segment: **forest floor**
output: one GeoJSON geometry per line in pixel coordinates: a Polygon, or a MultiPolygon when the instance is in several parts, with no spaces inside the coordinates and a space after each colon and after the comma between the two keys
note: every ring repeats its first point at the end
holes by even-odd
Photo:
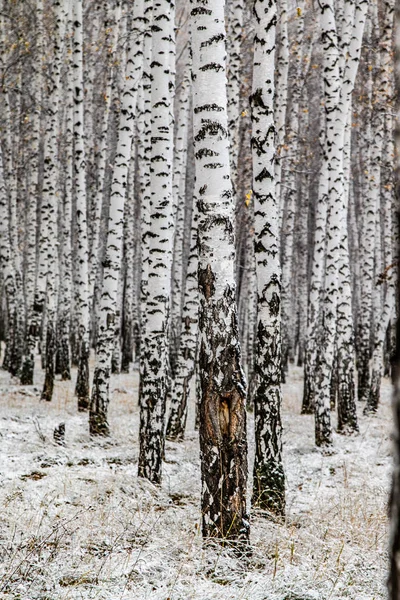
{"type": "MultiPolygon", "coordinates": [[[[0,598],[54,600],[59,599],[150,600],[326,600],[333,599],[375,600],[386,597],[385,586],[387,567],[387,500],[391,469],[390,444],[391,414],[389,380],[383,382],[381,407],[376,417],[364,418],[360,409],[360,434],[354,437],[334,436],[334,451],[326,456],[314,447],[313,416],[300,416],[302,381],[300,369],[294,368],[284,390],[284,456],[287,484],[287,515],[285,524],[274,523],[253,512],[251,519],[252,556],[239,560],[230,550],[201,544],[199,503],[200,485],[198,435],[193,426],[193,414],[189,415],[189,429],[185,443],[166,443],[163,486],[159,488],[137,477],[138,437],[138,373],[113,376],[110,421],[112,438],[92,441],[88,435],[87,414],[78,414],[71,382],[57,382],[52,403],[39,402],[41,373],[38,367],[38,385],[18,388],[4,371],[0,375],[0,598]],[[57,446],[53,440],[53,429],[62,421],[66,424],[66,447],[57,446]]],[[[249,414],[250,461],[253,445],[252,418],[249,414]]]]}

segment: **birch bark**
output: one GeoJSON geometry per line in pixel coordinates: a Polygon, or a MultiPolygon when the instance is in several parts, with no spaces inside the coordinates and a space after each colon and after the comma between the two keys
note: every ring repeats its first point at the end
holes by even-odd
{"type": "Polygon", "coordinates": [[[140,408],[140,441],[138,475],[160,484],[162,476],[162,461],[164,450],[164,431],[168,370],[168,337],[170,321],[171,272],[172,264],[174,216],[172,191],[173,181],[173,104],[175,40],[174,35],[175,3],[171,0],[163,0],[153,5],[152,74],[151,99],[152,107],[150,187],[151,193],[151,208],[148,246],[146,316],[142,331],[139,398],[140,408]]]}
{"type": "Polygon", "coordinates": [[[257,350],[256,359],[256,382],[254,398],[256,448],[253,478],[253,503],[277,515],[285,515],[285,484],[282,457],[282,429],[280,413],[282,399],[281,382],[281,283],[279,229],[279,202],[276,196],[274,168],[274,144],[275,130],[273,116],[276,7],[274,1],[256,0],[254,4],[255,36],[252,97],[251,95],[252,121],[253,187],[255,219],[255,243],[258,296],[257,350]]]}
{"type": "Polygon", "coordinates": [[[112,177],[106,251],[106,255],[103,264],[104,270],[98,320],[98,336],[96,348],[96,359],[89,415],[89,427],[91,435],[109,435],[109,428],[107,414],[109,399],[109,389],[112,355],[116,325],[118,320],[118,286],[121,264],[124,212],[128,173],[136,112],[137,93],[143,66],[143,31],[147,24],[143,16],[143,0],[137,0],[133,8],[132,27],[127,54],[127,64],[124,91],[121,100],[117,147],[112,177]]]}
{"type": "Polygon", "coordinates": [[[26,226],[27,236],[26,240],[27,246],[27,251],[25,271],[25,299],[27,310],[26,331],[24,349],[24,355],[22,361],[20,379],[23,385],[33,385],[34,361],[37,337],[32,329],[32,321],[34,310],[35,287],[37,264],[36,250],[37,246],[37,211],[39,200],[40,175],[39,164],[41,126],[41,114],[43,79],[43,0],[36,0],[36,43],[37,67],[34,74],[35,81],[33,86],[34,94],[34,107],[32,117],[31,149],[32,157],[29,171],[28,194],[29,193],[26,226]]]}
{"type": "Polygon", "coordinates": [[[200,344],[199,361],[201,384],[200,425],[200,449],[202,480],[202,529],[204,537],[214,537],[220,540],[229,539],[246,543],[250,535],[246,509],[247,450],[245,405],[246,399],[245,383],[241,365],[235,293],[233,201],[230,175],[226,85],[226,64],[224,8],[224,1],[197,0],[192,3],[191,16],[193,65],[194,131],[196,178],[196,194],[199,210],[199,288],[200,292],[199,323],[200,344]]]}
{"type": "Polygon", "coordinates": [[[74,75],[74,176],[76,207],[76,253],[75,290],[76,304],[75,309],[77,314],[78,330],[79,361],[75,393],[77,397],[79,411],[86,411],[89,406],[89,301],[88,288],[88,251],[87,218],[86,162],[85,143],[84,114],[83,56],[83,33],[82,0],[74,0],[74,29],[72,61],[74,75]]]}

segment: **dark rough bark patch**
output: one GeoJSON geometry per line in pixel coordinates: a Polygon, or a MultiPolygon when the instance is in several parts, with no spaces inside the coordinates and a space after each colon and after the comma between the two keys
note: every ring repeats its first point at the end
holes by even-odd
{"type": "Polygon", "coordinates": [[[107,413],[108,403],[103,403],[99,388],[107,384],[107,397],[108,395],[108,387],[110,379],[109,369],[103,370],[96,368],[94,375],[93,386],[90,404],[89,419],[89,432],[91,436],[108,436],[110,432],[107,417],[107,413]]]}
{"type": "Polygon", "coordinates": [[[78,410],[83,412],[88,410],[89,406],[89,356],[90,350],[88,341],[82,339],[80,347],[80,351],[77,380],[75,391],[78,401],[78,410]]]}
{"type": "Polygon", "coordinates": [[[360,352],[360,353],[357,359],[358,381],[358,400],[364,402],[368,401],[369,396],[370,392],[370,384],[369,361],[369,352],[360,352]]]}
{"type": "Polygon", "coordinates": [[[214,295],[215,289],[214,285],[215,281],[215,277],[211,269],[210,264],[204,269],[199,269],[198,274],[199,287],[204,296],[207,301],[214,295]]]}
{"type": "Polygon", "coordinates": [[[41,399],[47,401],[51,401],[53,393],[54,387],[55,365],[55,355],[56,345],[54,324],[51,318],[47,324],[46,339],[46,366],[44,386],[41,395],[41,399]]]}
{"type": "Polygon", "coordinates": [[[367,401],[366,405],[363,412],[366,415],[371,415],[377,413],[380,398],[380,394],[381,376],[379,372],[373,371],[370,382],[370,392],[367,401]]]}
{"type": "Polygon", "coordinates": [[[302,403],[301,414],[313,414],[315,409],[315,400],[313,391],[313,387],[311,384],[309,374],[305,368],[304,374],[303,395],[302,403]]]}
{"type": "Polygon", "coordinates": [[[333,365],[331,378],[330,389],[330,407],[331,411],[334,411],[336,407],[336,402],[337,398],[339,381],[338,378],[338,371],[337,358],[335,357],[333,365]]]}
{"type": "Polygon", "coordinates": [[[343,434],[350,435],[359,431],[357,416],[355,393],[355,382],[353,360],[354,353],[353,350],[353,344],[350,351],[345,347],[339,350],[336,367],[337,367],[337,407],[338,423],[337,432],[343,434]]]}
{"type": "MultiPolygon", "coordinates": [[[[164,456],[164,426],[166,399],[168,386],[165,375],[164,363],[167,359],[167,349],[165,345],[165,337],[162,333],[158,338],[143,339],[143,351],[140,358],[141,362],[139,391],[140,413],[140,427],[139,436],[140,442],[138,466],[138,476],[149,479],[153,483],[159,485],[162,479],[162,460],[164,456]]],[[[169,323],[169,307],[165,311],[165,324],[169,323]]]]}
{"type": "Polygon", "coordinates": [[[25,356],[22,364],[20,376],[20,381],[21,385],[33,385],[34,367],[34,356],[30,352],[29,355],[25,356]]]}
{"type": "Polygon", "coordinates": [[[191,377],[185,377],[183,385],[183,392],[178,405],[177,404],[176,410],[170,412],[166,432],[166,439],[173,441],[183,441],[185,432],[187,417],[187,405],[189,393],[189,384],[191,377]]]}
{"type": "Polygon", "coordinates": [[[60,344],[59,353],[60,369],[60,373],[62,381],[71,380],[70,357],[70,347],[68,338],[63,337],[60,344]]]}
{"type": "MultiPolygon", "coordinates": [[[[216,302],[203,298],[200,303],[201,325],[203,340],[200,345],[199,362],[202,395],[200,406],[200,442],[202,481],[202,531],[205,538],[216,538],[220,541],[233,540],[237,543],[247,544],[249,536],[249,526],[246,508],[247,452],[246,431],[245,386],[241,369],[236,314],[234,308],[235,299],[233,290],[227,287],[224,297],[216,302]],[[231,323],[228,329],[224,317],[231,312],[231,323]],[[203,342],[206,337],[207,345],[203,342]]],[[[212,269],[208,266],[205,290],[207,294],[210,287],[209,282],[213,280],[212,269]]]]}
{"type": "Polygon", "coordinates": [[[134,343],[133,338],[132,321],[130,318],[129,321],[125,315],[124,318],[122,331],[121,368],[121,373],[129,373],[130,363],[134,362],[133,361],[133,347],[134,343]]]}

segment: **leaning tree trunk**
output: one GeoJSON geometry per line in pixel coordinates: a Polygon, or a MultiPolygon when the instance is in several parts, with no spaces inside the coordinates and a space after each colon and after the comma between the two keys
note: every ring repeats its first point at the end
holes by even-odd
{"type": "Polygon", "coordinates": [[[246,388],[241,363],[236,305],[234,255],[233,196],[230,178],[228,122],[227,116],[224,0],[197,0],[192,3],[191,15],[193,63],[194,131],[196,175],[196,193],[199,209],[199,287],[200,291],[199,324],[200,343],[199,364],[201,383],[200,428],[200,447],[202,482],[202,536],[247,543],[249,536],[249,525],[246,509],[247,453],[246,428],[246,388]]]}
{"type": "Polygon", "coordinates": [[[254,395],[255,427],[256,446],[253,479],[253,503],[278,515],[285,515],[285,483],[282,459],[282,429],[280,413],[282,399],[281,380],[281,284],[279,226],[279,202],[276,196],[274,169],[274,142],[275,132],[273,115],[276,2],[266,3],[262,0],[254,0],[255,33],[253,87],[251,99],[253,131],[252,138],[254,209],[255,213],[255,244],[258,297],[257,351],[256,360],[256,387],[254,395]]]}

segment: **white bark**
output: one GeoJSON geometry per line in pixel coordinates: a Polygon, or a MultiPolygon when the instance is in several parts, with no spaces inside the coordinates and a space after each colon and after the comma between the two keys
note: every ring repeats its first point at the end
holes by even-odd
{"type": "Polygon", "coordinates": [[[325,287],[323,299],[323,322],[318,350],[318,361],[315,373],[315,382],[318,390],[316,396],[315,425],[316,443],[320,446],[330,445],[332,441],[332,434],[330,416],[330,383],[334,357],[334,349],[336,334],[337,317],[339,262],[339,251],[342,232],[342,217],[345,211],[347,200],[344,195],[344,146],[347,118],[350,108],[351,96],[357,71],[367,7],[367,0],[360,0],[356,8],[350,46],[342,78],[339,69],[339,57],[333,1],[319,3],[324,47],[325,106],[327,114],[326,131],[326,156],[329,185],[328,191],[329,207],[327,218],[327,240],[325,274],[325,287]]]}
{"type": "Polygon", "coordinates": [[[106,28],[105,39],[107,61],[106,66],[106,76],[105,87],[103,97],[104,101],[101,121],[100,124],[100,133],[96,179],[97,186],[96,187],[92,219],[91,228],[91,238],[89,258],[89,303],[93,304],[94,291],[98,269],[100,238],[100,229],[103,203],[105,194],[105,180],[108,150],[108,140],[110,108],[112,92],[113,70],[113,66],[115,58],[115,49],[118,38],[118,30],[121,14],[121,2],[117,2],[115,8],[113,23],[110,25],[108,18],[105,23],[106,28]]]}
{"type": "Polygon", "coordinates": [[[226,64],[224,8],[224,0],[197,0],[192,3],[191,17],[193,69],[193,100],[196,179],[195,193],[199,209],[199,284],[200,296],[199,319],[199,363],[201,383],[200,422],[200,450],[202,477],[202,536],[247,541],[249,532],[246,510],[247,448],[246,440],[245,385],[241,364],[236,307],[234,256],[233,192],[230,177],[229,142],[226,88],[226,64]]]}
{"type": "Polygon", "coordinates": [[[137,93],[143,65],[143,31],[147,24],[143,18],[143,1],[139,0],[134,5],[134,11],[132,21],[132,29],[127,52],[127,65],[124,91],[121,102],[117,147],[112,176],[106,252],[98,320],[98,336],[96,350],[96,361],[90,407],[89,423],[91,435],[108,435],[109,431],[107,416],[112,353],[116,323],[118,318],[118,287],[121,265],[124,211],[128,174],[136,112],[137,93]]]}
{"type": "Polygon", "coordinates": [[[174,27],[175,7],[173,0],[162,0],[153,6],[152,73],[151,99],[152,107],[151,138],[151,167],[150,174],[151,208],[148,246],[146,316],[142,331],[140,377],[140,444],[138,474],[156,483],[160,483],[162,475],[162,460],[164,444],[164,430],[168,369],[168,340],[170,316],[171,278],[173,243],[174,215],[172,190],[173,180],[173,109],[172,92],[174,85],[174,65],[173,57],[175,53],[174,27]]]}
{"type": "Polygon", "coordinates": [[[182,321],[182,306],[184,287],[183,277],[184,271],[184,258],[183,254],[186,199],[186,176],[189,122],[190,100],[191,85],[190,80],[191,68],[188,56],[178,101],[176,133],[174,153],[173,191],[175,215],[175,227],[171,299],[171,351],[175,361],[178,350],[182,321]]]}
{"type": "Polygon", "coordinates": [[[276,90],[274,112],[274,119],[276,132],[277,156],[275,169],[276,189],[276,196],[280,203],[280,225],[282,220],[283,203],[281,198],[282,194],[283,164],[285,152],[284,148],[286,131],[286,120],[288,89],[289,55],[287,0],[279,0],[277,3],[277,21],[279,25],[278,32],[278,36],[279,44],[276,56],[276,72],[275,76],[276,86],[276,90]]]}
{"type": "Polygon", "coordinates": [[[230,151],[231,173],[233,188],[236,192],[237,184],[237,173],[238,167],[239,145],[240,112],[241,59],[241,49],[243,34],[244,0],[228,0],[227,5],[227,98],[228,122],[230,141],[230,151]]]}
{"type": "Polygon", "coordinates": [[[256,377],[254,399],[256,449],[253,480],[253,503],[278,515],[283,515],[285,511],[285,485],[282,458],[282,429],[280,413],[282,399],[281,380],[281,284],[279,230],[280,205],[276,193],[274,166],[274,140],[275,134],[273,110],[276,6],[274,2],[265,3],[261,0],[256,0],[254,4],[255,26],[255,39],[252,94],[251,98],[252,118],[253,191],[254,197],[256,270],[258,295],[257,349],[255,367],[256,377]]]}

